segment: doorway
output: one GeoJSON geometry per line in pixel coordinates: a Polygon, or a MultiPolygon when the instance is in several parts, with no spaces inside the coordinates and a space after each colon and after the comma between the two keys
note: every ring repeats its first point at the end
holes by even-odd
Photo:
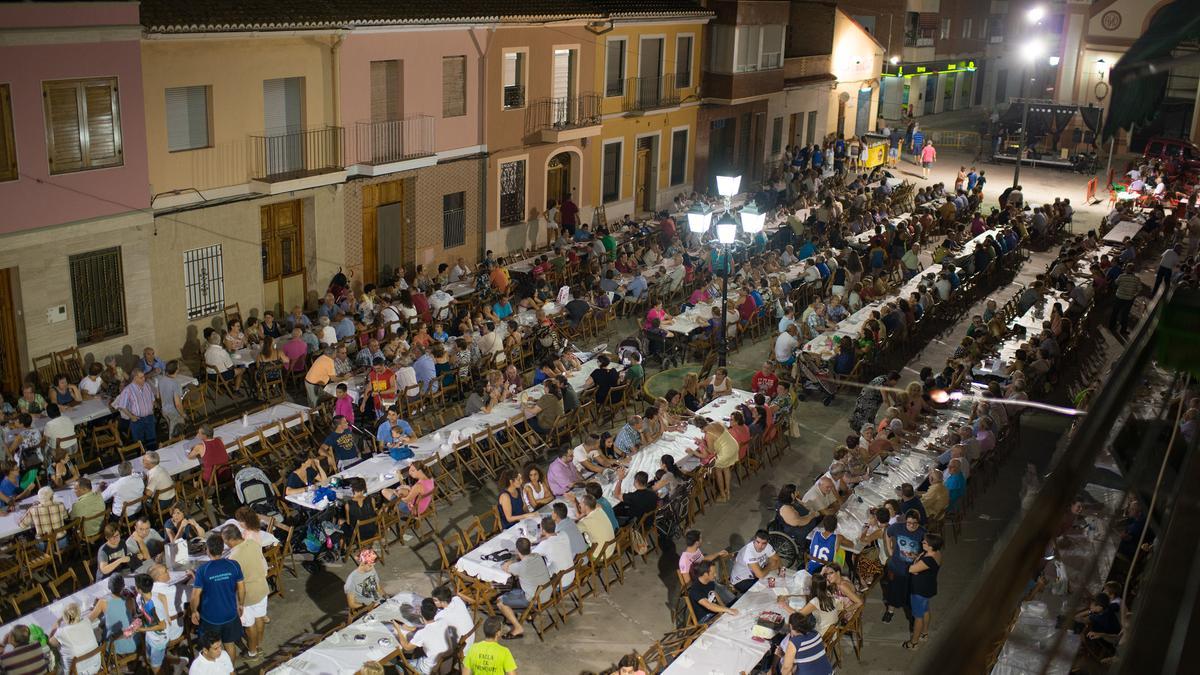
{"type": "Polygon", "coordinates": [[[265,145],[265,169],[268,176],[283,177],[302,173],[304,166],[303,126],[304,77],[263,80],[264,121],[265,145]]]}
{"type": "Polygon", "coordinates": [[[844,137],[845,124],[846,118],[846,103],[849,97],[848,93],[839,94],[837,117],[836,133],[838,137],[844,137]]]}
{"type": "Polygon", "coordinates": [[[406,197],[403,180],[395,180],[363,186],[362,196],[363,283],[377,283],[388,280],[397,267],[407,264],[411,255],[405,245],[406,197]]]}
{"type": "Polygon", "coordinates": [[[293,307],[304,305],[307,286],[303,247],[302,202],[297,200],[263,206],[260,210],[262,245],[262,260],[265,308],[275,311],[277,316],[282,316],[293,307]]]}
{"type": "Polygon", "coordinates": [[[652,137],[646,137],[637,139],[635,170],[635,211],[655,211],[656,199],[656,163],[654,162],[656,138],[652,137]]]}
{"type": "Polygon", "coordinates": [[[549,161],[547,169],[547,205],[551,199],[558,204],[562,204],[565,199],[572,194],[572,154],[568,152],[562,152],[552,157],[549,161]]]}
{"type": "Polygon", "coordinates": [[[857,100],[855,130],[855,136],[861,136],[870,131],[870,112],[873,89],[859,89],[857,100]]]}
{"type": "Polygon", "coordinates": [[[937,88],[938,80],[938,76],[931,74],[926,77],[926,88],[924,96],[924,110],[923,114],[933,114],[937,112],[936,106],[938,97],[938,92],[937,88]]]}
{"type": "Polygon", "coordinates": [[[12,274],[11,268],[0,269],[0,385],[5,393],[16,399],[21,390],[22,376],[16,330],[17,325],[12,274]]]}

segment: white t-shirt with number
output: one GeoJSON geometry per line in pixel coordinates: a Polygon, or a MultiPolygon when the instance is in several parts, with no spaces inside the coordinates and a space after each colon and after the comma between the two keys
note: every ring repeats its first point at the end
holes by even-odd
{"type": "Polygon", "coordinates": [[[777,553],[769,543],[760,551],[755,548],[755,542],[751,541],[740,550],[734,562],[730,576],[730,581],[735,584],[748,579],[754,578],[754,574],[750,569],[749,564],[755,564],[763,568],[769,559],[777,553]]]}

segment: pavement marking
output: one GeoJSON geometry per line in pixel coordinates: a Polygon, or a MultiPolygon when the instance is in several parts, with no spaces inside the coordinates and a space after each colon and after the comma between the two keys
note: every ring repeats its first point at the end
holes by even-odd
{"type": "Polygon", "coordinates": [[[793,419],[793,422],[798,426],[826,440],[836,443],[838,443],[837,439],[835,439],[827,435],[812,428],[797,420],[793,419]]]}

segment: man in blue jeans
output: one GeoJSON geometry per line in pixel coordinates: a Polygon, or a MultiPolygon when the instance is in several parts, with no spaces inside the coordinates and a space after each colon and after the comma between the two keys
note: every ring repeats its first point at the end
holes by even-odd
{"type": "Polygon", "coordinates": [[[155,390],[146,380],[145,373],[139,369],[135,369],[130,381],[115,399],[114,406],[129,424],[130,435],[134,442],[141,441],[147,451],[157,450],[157,436],[154,404],[157,394],[155,390]]]}
{"type": "Polygon", "coordinates": [[[245,594],[244,578],[240,565],[235,561],[222,558],[224,543],[221,533],[215,532],[208,535],[206,545],[210,560],[197,569],[191,595],[192,617],[193,623],[199,626],[201,634],[208,633],[218,636],[231,660],[236,661],[236,643],[244,636],[240,618],[243,609],[245,594]]]}

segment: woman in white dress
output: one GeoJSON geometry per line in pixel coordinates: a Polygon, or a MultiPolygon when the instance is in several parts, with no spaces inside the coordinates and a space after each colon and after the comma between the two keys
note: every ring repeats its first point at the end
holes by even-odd
{"type": "MultiPolygon", "coordinates": [[[[70,603],[65,607],[62,617],[57,620],[49,635],[50,646],[58,648],[62,658],[62,672],[70,673],[73,660],[96,649],[98,645],[95,634],[90,621],[84,621],[78,604],[70,603]]],[[[97,654],[75,664],[75,672],[81,675],[94,675],[99,672],[101,664],[101,656],[97,654]]]]}

